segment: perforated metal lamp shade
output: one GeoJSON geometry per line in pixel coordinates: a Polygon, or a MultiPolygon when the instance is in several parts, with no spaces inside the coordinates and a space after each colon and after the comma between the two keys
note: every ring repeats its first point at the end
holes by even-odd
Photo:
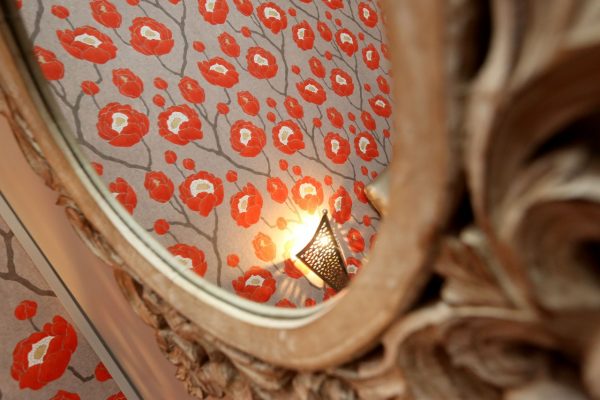
{"type": "Polygon", "coordinates": [[[339,291],[345,287],[349,281],[343,256],[328,219],[327,211],[325,210],[315,233],[310,241],[296,256],[327,284],[335,290],[339,291]]]}

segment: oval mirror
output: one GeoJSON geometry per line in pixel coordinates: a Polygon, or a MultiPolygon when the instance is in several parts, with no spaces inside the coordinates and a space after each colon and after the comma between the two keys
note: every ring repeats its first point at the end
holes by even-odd
{"type": "Polygon", "coordinates": [[[309,2],[296,1],[251,3],[242,1],[151,1],[65,0],[54,3],[19,1],[13,24],[39,89],[80,168],[111,207],[122,208],[116,212],[129,231],[169,264],[173,273],[230,304],[269,316],[302,315],[290,310],[316,307],[343,290],[366,265],[381,217],[367,199],[365,188],[386,169],[391,157],[391,108],[388,54],[383,32],[381,11],[373,3],[355,2],[345,9],[341,1],[309,2]],[[272,311],[256,304],[281,308],[272,311]]]}

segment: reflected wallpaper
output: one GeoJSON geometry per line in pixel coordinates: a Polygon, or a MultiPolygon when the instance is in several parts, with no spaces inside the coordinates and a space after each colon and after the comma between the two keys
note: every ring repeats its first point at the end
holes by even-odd
{"type": "Polygon", "coordinates": [[[362,189],[388,165],[391,157],[391,112],[389,65],[381,13],[375,1],[317,0],[262,1],[252,0],[57,0],[53,2],[25,0],[17,3],[33,48],[34,55],[56,101],[83,151],[114,197],[173,255],[182,271],[199,276],[248,300],[284,307],[314,306],[335,294],[292,258],[315,230],[322,210],[327,209],[346,257],[350,277],[358,271],[375,239],[379,216],[368,203],[362,189]]]}

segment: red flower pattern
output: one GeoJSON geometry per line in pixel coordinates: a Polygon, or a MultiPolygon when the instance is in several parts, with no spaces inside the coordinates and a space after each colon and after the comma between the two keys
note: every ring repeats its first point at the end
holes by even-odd
{"type": "Polygon", "coordinates": [[[77,336],[72,326],[60,316],[55,316],[51,323],[45,324],[42,330],[34,333],[17,344],[13,352],[13,362],[11,370],[11,377],[18,382],[21,389],[26,388],[37,390],[60,377],[66,369],[73,353],[77,347],[77,336]]]}
{"type": "Polygon", "coordinates": [[[278,203],[283,203],[287,200],[288,196],[288,191],[287,187],[283,181],[279,178],[275,178],[269,177],[271,178],[267,178],[267,189],[272,199],[278,203]]]}
{"type": "Polygon", "coordinates": [[[350,196],[347,191],[344,187],[340,186],[336,192],[331,197],[329,201],[329,206],[331,213],[333,219],[339,224],[344,224],[350,219],[352,210],[352,201],[350,196]]]}
{"type": "MultiPolygon", "coordinates": [[[[42,73],[47,80],[60,80],[68,94],[67,101],[83,93],[81,110],[99,107],[96,143],[108,142],[119,157],[134,156],[128,162],[147,166],[146,170],[129,172],[119,179],[115,162],[104,160],[100,153],[91,154],[91,162],[107,182],[119,201],[144,222],[147,229],[163,243],[186,243],[202,252],[204,262],[212,265],[217,255],[237,255],[235,267],[226,269],[223,282],[228,282],[251,265],[260,265],[272,273],[272,263],[282,265],[276,279],[294,279],[294,298],[284,291],[292,286],[283,285],[269,297],[268,304],[283,306],[311,306],[324,297],[308,286],[288,254],[277,253],[304,215],[328,206],[331,218],[346,232],[353,228],[372,241],[371,227],[378,224],[364,194],[364,186],[378,175],[387,161],[391,128],[384,118],[390,118],[387,47],[368,32],[383,23],[377,3],[365,0],[342,0],[300,1],[289,7],[273,0],[256,3],[251,0],[198,0],[198,9],[186,9],[202,22],[202,37],[186,28],[184,42],[176,21],[149,4],[145,17],[112,0],[90,0],[86,14],[56,4],[54,15],[46,12],[42,20],[62,32],[59,41],[65,50],[44,41],[36,56],[42,73]],[[186,222],[168,206],[178,185],[176,208],[181,199],[184,213],[207,236],[218,234],[219,253],[179,223],[186,222]],[[90,81],[76,80],[76,93],[69,74],[80,67],[90,81]],[[238,229],[241,240],[230,243],[221,239],[225,233],[238,229]],[[359,90],[369,104],[356,111],[359,90]],[[120,38],[124,23],[129,25],[132,38],[120,38]],[[109,64],[94,71],[88,62],[109,64]],[[96,79],[96,73],[112,74],[112,79],[96,79]],[[200,225],[194,213],[208,218],[200,225]],[[316,11],[322,19],[305,18],[316,11]],[[132,147],[144,139],[149,146],[132,147]],[[364,182],[347,178],[358,174],[364,182]],[[147,209],[157,213],[147,219],[147,209]],[[234,89],[239,82],[246,90],[234,89]],[[63,29],[72,23],[71,32],[63,29]]],[[[171,0],[163,7],[174,16],[182,14],[182,1],[171,0]]],[[[28,2],[23,8],[34,11],[36,2],[28,2]]],[[[125,4],[138,5],[139,0],[129,0],[125,4]]],[[[77,111],[84,125],[87,117],[77,111]]]]}
{"type": "Polygon", "coordinates": [[[207,269],[207,263],[205,260],[205,255],[203,251],[192,245],[178,243],[168,248],[168,250],[174,257],[179,264],[191,270],[200,276],[204,276],[207,269]]]}
{"type": "Polygon", "coordinates": [[[305,19],[299,23],[293,26],[292,31],[294,41],[299,48],[304,51],[312,49],[314,46],[315,34],[311,27],[305,19]]]}
{"type": "Polygon", "coordinates": [[[312,214],[320,206],[323,201],[323,192],[321,184],[314,178],[306,176],[296,182],[291,191],[294,202],[302,209],[312,214]]]}
{"type": "Polygon", "coordinates": [[[129,69],[124,68],[122,69],[117,69],[113,70],[112,75],[112,80],[114,84],[118,89],[120,93],[124,96],[132,98],[138,98],[143,93],[144,87],[143,80],[142,82],[141,78],[129,69]]]}
{"type": "Polygon", "coordinates": [[[184,203],[191,209],[198,212],[203,216],[208,216],[212,211],[216,207],[222,203],[224,195],[222,180],[210,173],[205,171],[201,171],[196,174],[188,176],[179,187],[179,196],[184,203]]]}
{"type": "Polygon", "coordinates": [[[95,28],[88,26],[82,26],[73,30],[57,31],[56,34],[61,44],[66,51],[75,58],[85,60],[99,64],[103,64],[115,58],[117,54],[117,48],[109,37],[95,28]]]}
{"type": "Polygon", "coordinates": [[[168,202],[171,198],[173,194],[174,190],[174,185],[170,178],[163,172],[159,171],[153,171],[147,173],[145,177],[144,185],[150,197],[157,202],[164,203],[168,202]]]}
{"type": "Polygon", "coordinates": [[[185,76],[179,81],[178,87],[180,91],[183,98],[187,101],[194,104],[200,104],[204,102],[205,98],[205,91],[196,80],[190,77],[185,76]]]}
{"type": "Polygon", "coordinates": [[[272,53],[260,47],[251,47],[248,51],[246,58],[248,65],[248,69],[249,73],[258,79],[268,79],[272,78],[277,74],[278,68],[276,60],[272,53]]]}
{"type": "Polygon", "coordinates": [[[320,84],[312,78],[308,78],[306,81],[300,82],[296,84],[297,89],[301,96],[305,101],[319,105],[323,104],[327,98],[326,92],[320,84]]]}
{"type": "Polygon", "coordinates": [[[133,188],[129,185],[127,181],[120,177],[117,177],[115,181],[111,182],[109,185],[109,190],[115,197],[118,202],[132,215],[137,204],[137,196],[133,188]]]}
{"type": "Polygon", "coordinates": [[[236,280],[232,281],[232,285],[235,291],[239,296],[258,303],[263,303],[268,301],[276,290],[276,282],[273,278],[270,272],[257,266],[253,266],[236,280]]]}
{"type": "Polygon", "coordinates": [[[377,157],[378,157],[379,153],[376,142],[372,135],[366,132],[363,132],[355,137],[354,141],[355,151],[359,157],[366,161],[370,161],[377,157]]]}
{"type": "Polygon", "coordinates": [[[303,135],[298,125],[294,122],[290,120],[286,120],[276,125],[273,129],[273,141],[277,149],[286,154],[293,154],[298,151],[304,149],[305,145],[303,139],[303,135]]]}
{"type": "Polygon", "coordinates": [[[45,49],[39,46],[34,46],[34,55],[39,65],[44,76],[48,80],[61,80],[64,76],[64,66],[62,62],[56,58],[56,54],[51,51],[45,49]]]}
{"type": "Polygon", "coordinates": [[[233,150],[234,150],[244,157],[254,157],[261,153],[266,143],[266,136],[264,130],[258,127],[251,122],[243,120],[239,120],[232,125],[231,129],[230,142],[233,150]]]}
{"type": "Polygon", "coordinates": [[[107,0],[94,0],[90,2],[90,6],[92,10],[92,15],[95,20],[106,27],[111,28],[118,28],[121,26],[122,18],[121,14],[117,10],[114,4],[107,0]]]}
{"type": "Polygon", "coordinates": [[[207,61],[199,62],[198,66],[202,75],[210,84],[220,86],[226,88],[230,88],[239,82],[239,75],[234,66],[230,63],[220,57],[216,57],[207,61]]]}
{"type": "Polygon", "coordinates": [[[147,117],[143,114],[133,109],[130,105],[125,105],[114,102],[108,104],[98,112],[98,117],[97,128],[98,134],[102,139],[106,140],[112,145],[118,147],[130,147],[141,141],[143,137],[148,133],[149,127],[149,122],[147,117]]]}
{"type": "Polygon", "coordinates": [[[206,22],[213,25],[218,25],[223,24],[226,20],[229,12],[229,8],[226,0],[199,0],[198,3],[200,13],[206,22]]]}
{"type": "Polygon", "coordinates": [[[174,106],[170,107],[163,112],[159,114],[158,120],[159,134],[167,140],[175,144],[182,145],[187,145],[190,141],[202,139],[203,135],[200,119],[195,111],[190,106],[185,105],[174,106]]]}
{"type": "Polygon", "coordinates": [[[279,6],[272,2],[267,2],[260,5],[257,10],[258,17],[263,24],[274,34],[276,34],[287,27],[287,17],[285,13],[279,6]]]}
{"type": "Polygon", "coordinates": [[[238,225],[247,228],[255,224],[259,221],[263,204],[262,196],[255,186],[249,183],[233,196],[230,201],[231,209],[231,215],[238,225]]]}
{"type": "Polygon", "coordinates": [[[36,315],[37,311],[37,302],[30,300],[24,300],[16,307],[14,313],[15,317],[19,320],[24,320],[32,318],[36,315]]]}
{"type": "Polygon", "coordinates": [[[348,141],[336,133],[330,132],[325,136],[324,141],[325,153],[328,159],[330,159],[333,163],[338,164],[344,164],[347,160],[350,154],[350,145],[348,141]]]}
{"type": "Polygon", "coordinates": [[[171,30],[161,23],[149,17],[139,17],[134,19],[129,29],[131,33],[131,46],[143,55],[148,55],[159,56],[167,54],[172,50],[174,43],[171,30]]]}

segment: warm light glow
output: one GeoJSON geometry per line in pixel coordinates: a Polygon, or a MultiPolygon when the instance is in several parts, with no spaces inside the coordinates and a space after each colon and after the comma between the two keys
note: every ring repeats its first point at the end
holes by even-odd
{"type": "Polygon", "coordinates": [[[309,268],[300,260],[295,255],[302,250],[311,240],[320,222],[320,214],[315,211],[315,214],[303,216],[303,224],[296,224],[290,227],[291,232],[290,237],[291,242],[293,243],[290,249],[290,258],[294,264],[295,267],[302,272],[305,277],[310,281],[310,283],[319,288],[325,287],[324,281],[309,268]]]}

